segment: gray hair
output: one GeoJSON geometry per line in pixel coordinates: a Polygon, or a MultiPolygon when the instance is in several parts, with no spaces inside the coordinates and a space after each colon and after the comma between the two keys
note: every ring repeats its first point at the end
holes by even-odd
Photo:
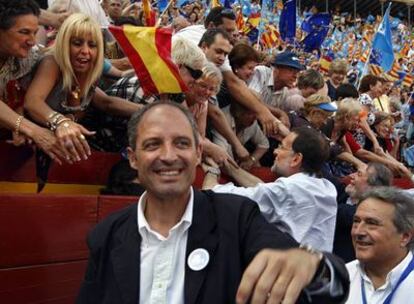
{"type": "Polygon", "coordinates": [[[154,102],[145,106],[132,115],[128,123],[128,139],[129,145],[131,149],[135,150],[136,146],[137,139],[138,133],[137,131],[140,123],[147,112],[156,107],[163,106],[169,106],[177,109],[182,112],[188,121],[190,123],[195,143],[196,147],[199,143],[199,134],[196,123],[192,114],[188,110],[188,109],[181,105],[177,103],[168,100],[166,101],[160,101],[154,102]]]}
{"type": "Polygon", "coordinates": [[[372,162],[368,164],[367,169],[367,181],[368,185],[376,187],[377,186],[391,186],[393,179],[393,175],[391,171],[388,167],[383,164],[375,162],[372,162]]]}
{"type": "MultiPolygon", "coordinates": [[[[414,230],[414,200],[406,194],[400,189],[392,187],[376,187],[369,190],[363,194],[359,200],[358,205],[365,200],[369,198],[377,199],[389,204],[392,204],[395,208],[394,214],[393,223],[399,233],[409,232],[414,230]]],[[[413,237],[407,245],[408,250],[414,250],[414,239],[413,237]]]]}

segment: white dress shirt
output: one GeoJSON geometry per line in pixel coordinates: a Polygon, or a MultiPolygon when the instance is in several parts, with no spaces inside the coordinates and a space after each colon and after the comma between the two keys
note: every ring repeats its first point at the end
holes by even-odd
{"type": "Polygon", "coordinates": [[[273,223],[282,231],[291,235],[294,239],[300,243],[309,245],[318,250],[331,252],[333,247],[333,243],[336,220],[337,206],[336,199],[337,193],[333,184],[325,178],[317,178],[304,173],[298,173],[286,178],[282,177],[271,183],[262,183],[255,186],[246,188],[242,187],[236,187],[231,183],[223,185],[218,185],[211,189],[215,192],[228,193],[232,193],[248,197],[257,203],[262,213],[269,223],[273,223]]]}
{"type": "Polygon", "coordinates": [[[191,188],[190,198],[185,211],[180,221],[174,227],[170,229],[168,237],[165,237],[153,230],[151,228],[145,218],[144,213],[146,201],[145,196],[145,192],[140,198],[137,209],[138,225],[139,233],[142,239],[141,244],[140,283],[140,287],[139,304],[165,304],[169,303],[176,304],[184,303],[184,290],[186,249],[188,234],[188,230],[192,223],[194,198],[193,188],[191,188]]]}
{"type": "MultiPolygon", "coordinates": [[[[369,304],[383,304],[385,300],[395,286],[401,275],[411,261],[413,255],[410,251],[405,258],[395,267],[388,273],[385,284],[377,289],[375,290],[371,281],[366,274],[358,260],[354,260],[346,265],[350,278],[350,290],[349,297],[346,304],[362,303],[361,276],[364,281],[365,291],[367,302],[369,304]]],[[[400,284],[393,297],[391,303],[400,304],[405,304],[414,303],[414,271],[400,284]]]]}

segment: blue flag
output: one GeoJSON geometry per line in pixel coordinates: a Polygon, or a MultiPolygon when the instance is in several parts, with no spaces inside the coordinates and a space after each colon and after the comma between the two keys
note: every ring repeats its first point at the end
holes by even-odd
{"type": "Polygon", "coordinates": [[[305,19],[302,24],[302,28],[304,31],[309,33],[302,42],[302,46],[305,52],[311,52],[314,50],[319,50],[323,42],[326,37],[329,30],[329,26],[331,21],[331,15],[328,13],[317,13],[305,19]]]}
{"type": "Polygon", "coordinates": [[[283,2],[283,9],[281,13],[279,24],[279,29],[281,37],[284,41],[289,40],[294,40],[296,33],[296,1],[294,0],[286,0],[284,1],[283,2]]]}
{"type": "Polygon", "coordinates": [[[165,10],[168,5],[168,0],[158,0],[158,8],[160,13],[161,13],[165,10]]]}
{"type": "Polygon", "coordinates": [[[391,3],[390,3],[383,17],[383,19],[373,40],[371,54],[369,63],[380,65],[386,73],[392,68],[394,60],[394,54],[393,50],[391,29],[390,27],[389,18],[391,3]]]}

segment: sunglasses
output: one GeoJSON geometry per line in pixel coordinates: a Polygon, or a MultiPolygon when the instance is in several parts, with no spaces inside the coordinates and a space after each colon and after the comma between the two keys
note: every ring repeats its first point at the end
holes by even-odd
{"type": "Polygon", "coordinates": [[[203,70],[195,69],[194,69],[188,66],[189,65],[184,65],[185,67],[189,72],[191,76],[194,80],[196,80],[202,77],[203,72],[201,71],[203,70]]]}

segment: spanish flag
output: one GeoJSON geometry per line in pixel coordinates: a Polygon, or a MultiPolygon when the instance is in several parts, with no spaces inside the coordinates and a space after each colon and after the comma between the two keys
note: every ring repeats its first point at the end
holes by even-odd
{"type": "Polygon", "coordinates": [[[137,75],[144,92],[147,95],[166,93],[180,93],[187,89],[181,78],[177,67],[173,62],[171,58],[171,44],[172,30],[166,28],[144,27],[137,27],[129,25],[125,25],[121,27],[110,26],[109,29],[116,39],[129,59],[137,75]]]}
{"type": "Polygon", "coordinates": [[[142,3],[143,10],[147,27],[154,26],[156,25],[155,14],[151,7],[150,0],[143,0],[142,3]]]}

